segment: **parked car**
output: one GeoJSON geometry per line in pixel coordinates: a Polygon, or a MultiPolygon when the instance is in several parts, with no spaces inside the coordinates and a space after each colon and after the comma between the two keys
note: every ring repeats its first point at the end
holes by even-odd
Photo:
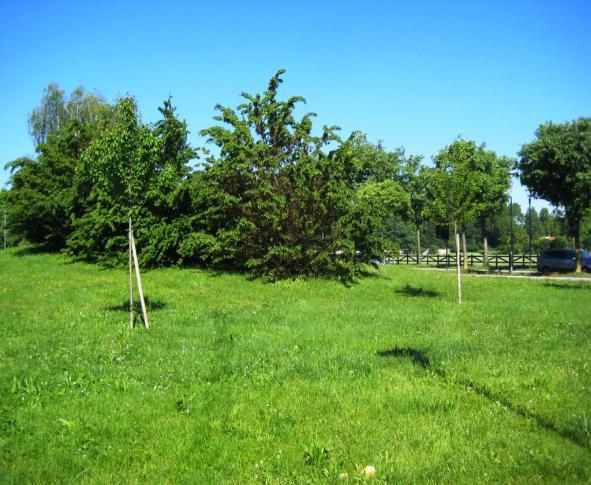
{"type": "MultiPolygon", "coordinates": [[[[571,272],[576,270],[576,251],[572,249],[549,249],[542,252],[538,259],[537,268],[539,272],[546,273],[553,271],[562,272],[571,272]]],[[[591,254],[586,251],[581,251],[582,267],[584,271],[591,271],[591,254]]]]}

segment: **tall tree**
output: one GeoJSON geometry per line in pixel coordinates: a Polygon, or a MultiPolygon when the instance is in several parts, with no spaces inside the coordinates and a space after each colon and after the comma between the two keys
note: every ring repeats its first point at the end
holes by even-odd
{"type": "Polygon", "coordinates": [[[550,212],[548,208],[545,207],[540,210],[539,217],[541,227],[542,235],[545,236],[553,236],[558,235],[559,228],[553,216],[550,212]]]}
{"type": "Polygon", "coordinates": [[[528,237],[528,252],[531,245],[531,247],[533,252],[535,252],[537,245],[536,243],[543,234],[542,227],[538,213],[534,207],[527,210],[525,216],[525,227],[526,233],[528,237]]]}
{"type": "Polygon", "coordinates": [[[38,155],[37,159],[22,157],[8,164],[11,171],[11,209],[10,213],[11,225],[14,232],[30,242],[41,244],[51,250],[63,249],[72,230],[71,224],[76,190],[74,184],[75,175],[79,167],[82,155],[99,131],[96,123],[84,123],[79,120],[73,119],[66,122],[60,130],[50,133],[48,139],[37,147],[38,155]]]}
{"type": "Polygon", "coordinates": [[[28,119],[29,131],[36,145],[41,145],[49,141],[50,134],[60,132],[70,120],[78,120],[84,125],[100,119],[108,120],[111,107],[102,97],[91,93],[87,93],[82,86],[77,87],[68,98],[63,90],[56,83],[50,83],[45,90],[40,103],[31,113],[28,119]]]}
{"type": "Polygon", "coordinates": [[[574,237],[577,254],[577,272],[581,272],[581,258],[580,225],[585,212],[591,205],[591,118],[581,118],[577,120],[561,124],[547,123],[539,126],[536,132],[536,140],[523,146],[519,153],[519,165],[521,182],[530,189],[533,195],[550,201],[553,205],[564,207],[568,223],[570,235],[574,237]]]}
{"type": "Polygon", "coordinates": [[[383,210],[404,198],[399,186],[378,170],[383,168],[387,173],[388,166],[380,163],[387,155],[364,157],[359,152],[374,152],[364,143],[362,135],[356,134],[336,150],[326,153],[330,143],[339,141],[334,127],[324,127],[320,136],[312,134],[314,112],[297,119],[295,112],[296,106],[306,100],[296,95],[284,101],[278,99],[278,89],[282,81],[282,70],[275,74],[262,94],[241,93],[245,101],[236,111],[222,106],[215,107],[221,114],[215,118],[225,125],[202,130],[202,134],[219,147],[219,155],[209,157],[203,176],[194,180],[200,187],[204,222],[200,231],[196,231],[184,242],[183,249],[186,258],[217,265],[228,265],[273,277],[281,277],[302,274],[336,274],[348,280],[361,269],[361,265],[379,257],[383,244],[383,210]]]}

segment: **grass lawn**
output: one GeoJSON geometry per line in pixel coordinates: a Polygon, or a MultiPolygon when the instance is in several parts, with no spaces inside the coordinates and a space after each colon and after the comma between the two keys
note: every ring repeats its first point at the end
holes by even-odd
{"type": "Polygon", "coordinates": [[[296,280],[267,284],[240,276],[185,269],[149,271],[142,276],[150,307],[151,329],[129,329],[126,310],[127,272],[66,261],[55,255],[0,254],[0,481],[4,483],[40,482],[301,483],[336,482],[340,473],[348,473],[350,481],[363,478],[361,471],[367,464],[376,467],[373,482],[589,482],[591,478],[591,283],[466,277],[463,306],[455,304],[454,273],[417,271],[411,266],[390,266],[348,288],[334,281],[296,280]]]}

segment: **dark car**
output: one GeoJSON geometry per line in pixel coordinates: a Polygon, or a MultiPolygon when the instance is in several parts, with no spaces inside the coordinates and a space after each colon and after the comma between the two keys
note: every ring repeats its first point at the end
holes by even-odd
{"type": "MultiPolygon", "coordinates": [[[[546,273],[553,271],[560,272],[571,272],[576,270],[576,251],[572,249],[550,249],[541,253],[538,259],[537,268],[539,272],[546,273]]],[[[591,254],[585,251],[581,251],[582,265],[583,270],[587,271],[591,271],[591,254]]]]}

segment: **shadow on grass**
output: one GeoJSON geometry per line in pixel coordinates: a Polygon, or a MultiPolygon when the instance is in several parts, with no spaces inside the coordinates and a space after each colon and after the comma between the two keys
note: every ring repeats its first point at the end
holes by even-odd
{"type": "Polygon", "coordinates": [[[361,279],[372,279],[389,280],[393,279],[391,277],[386,275],[382,273],[378,270],[374,270],[364,269],[359,273],[358,277],[361,279]]]}
{"type": "Polygon", "coordinates": [[[536,423],[539,427],[556,434],[587,450],[591,450],[591,441],[586,426],[580,427],[575,422],[573,427],[562,428],[549,418],[539,414],[519,404],[514,403],[507,399],[502,391],[498,394],[489,388],[458,376],[449,377],[444,370],[433,366],[426,352],[416,349],[395,347],[391,349],[377,352],[379,357],[409,357],[413,363],[430,372],[448,385],[458,386],[465,391],[474,393],[496,405],[500,405],[517,415],[525,419],[529,419],[536,423]]]}
{"type": "MultiPolygon", "coordinates": [[[[155,311],[162,309],[167,306],[163,301],[157,300],[152,300],[147,297],[145,297],[146,308],[148,312],[155,311]]],[[[129,301],[125,301],[119,305],[115,305],[103,307],[102,306],[101,310],[114,312],[129,312],[129,301]]],[[[137,314],[141,314],[141,304],[136,298],[134,301],[134,309],[137,314]]]]}
{"type": "Polygon", "coordinates": [[[427,355],[422,351],[412,348],[403,348],[395,347],[395,348],[383,351],[378,351],[378,356],[383,357],[410,357],[413,363],[420,366],[425,369],[430,369],[431,365],[430,361],[427,355]]]}
{"type": "Polygon", "coordinates": [[[586,290],[591,288],[591,285],[589,285],[585,283],[581,284],[575,283],[545,283],[543,286],[551,288],[563,289],[572,290],[586,290]]]}
{"type": "Polygon", "coordinates": [[[432,298],[440,296],[439,292],[433,290],[429,290],[418,287],[414,287],[408,284],[401,288],[395,291],[395,293],[402,294],[407,296],[416,297],[428,297],[432,298]]]}
{"type": "Polygon", "coordinates": [[[14,249],[12,254],[18,257],[22,257],[31,255],[44,254],[56,254],[60,251],[49,246],[43,245],[27,245],[25,246],[21,246],[14,249]]]}

